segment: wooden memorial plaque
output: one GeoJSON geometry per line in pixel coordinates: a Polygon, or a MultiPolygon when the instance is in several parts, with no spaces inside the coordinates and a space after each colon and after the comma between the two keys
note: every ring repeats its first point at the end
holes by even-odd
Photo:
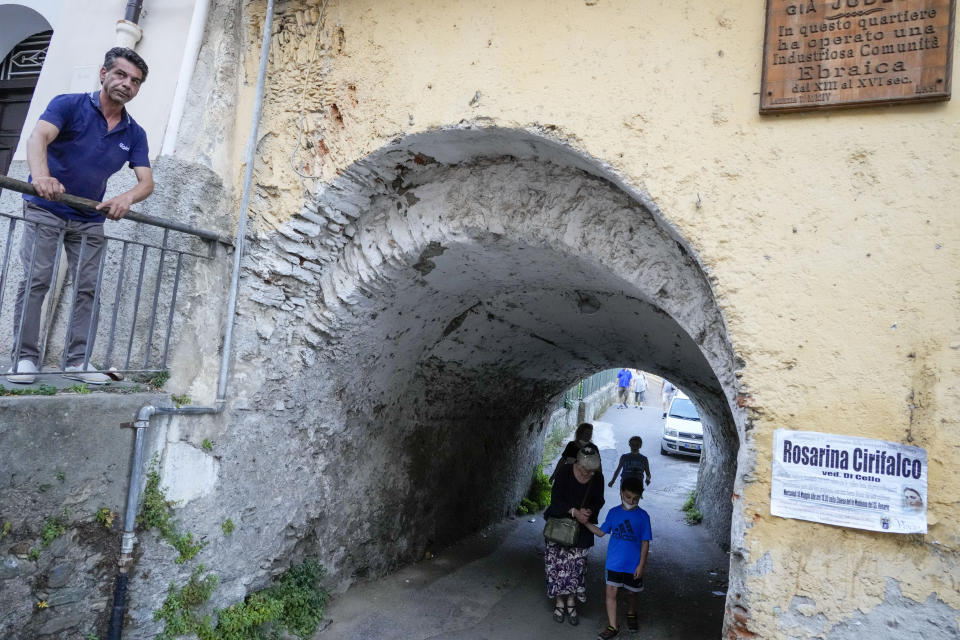
{"type": "Polygon", "coordinates": [[[760,113],[770,113],[879,104],[950,100],[950,93],[956,0],[767,0],[766,30],[763,57],[760,113]]]}

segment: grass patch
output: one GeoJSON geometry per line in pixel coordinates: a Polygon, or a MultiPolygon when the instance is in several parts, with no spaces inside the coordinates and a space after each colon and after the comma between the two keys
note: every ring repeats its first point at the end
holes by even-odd
{"type": "Polygon", "coordinates": [[[235,604],[216,612],[217,624],[213,626],[210,615],[201,615],[199,610],[209,599],[218,582],[218,578],[211,574],[201,577],[204,570],[202,564],[193,572],[187,584],[180,590],[171,583],[167,599],[153,617],[165,623],[164,631],[157,637],[161,640],[172,640],[179,636],[194,634],[202,640],[252,640],[281,638],[284,632],[303,638],[311,637],[322,619],[328,595],[318,584],[325,574],[323,567],[317,561],[309,560],[291,568],[272,586],[248,596],[244,602],[235,604]]]}
{"type": "Polygon", "coordinates": [[[75,384],[65,388],[64,389],[65,392],[69,392],[76,393],[82,395],[89,394],[93,391],[84,383],[79,384],[75,384]]]}
{"type": "Polygon", "coordinates": [[[167,540],[180,554],[174,561],[179,564],[194,557],[207,544],[194,538],[191,532],[180,533],[172,519],[171,509],[175,502],[167,500],[164,490],[160,486],[160,477],[156,458],[154,458],[147,474],[147,482],[144,491],[142,507],[137,517],[137,524],[145,528],[156,528],[163,539],[167,540]]]}
{"type": "Polygon", "coordinates": [[[703,519],[703,514],[695,507],[695,491],[691,491],[687,499],[682,508],[687,525],[693,525],[700,524],[703,519]]]}

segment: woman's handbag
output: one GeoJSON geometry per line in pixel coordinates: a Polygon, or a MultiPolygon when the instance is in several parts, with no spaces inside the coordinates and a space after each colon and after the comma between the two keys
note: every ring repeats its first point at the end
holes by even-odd
{"type": "MultiPolygon", "coordinates": [[[[566,547],[574,546],[579,536],[580,524],[574,519],[567,517],[548,517],[543,532],[545,539],[566,547]]],[[[580,507],[581,510],[589,494],[589,487],[593,480],[592,477],[587,486],[580,507]]]]}
{"type": "Polygon", "coordinates": [[[545,539],[566,547],[572,546],[576,543],[579,531],[580,524],[576,521],[568,517],[548,517],[543,532],[545,539]]]}

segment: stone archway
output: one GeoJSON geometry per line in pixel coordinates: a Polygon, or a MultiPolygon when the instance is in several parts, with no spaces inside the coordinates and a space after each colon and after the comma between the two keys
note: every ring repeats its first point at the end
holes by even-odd
{"type": "Polygon", "coordinates": [[[337,457],[328,470],[358,497],[387,488],[411,506],[369,538],[388,537],[388,530],[420,531],[400,546],[415,553],[431,541],[453,538],[496,518],[518,500],[541,444],[539,415],[550,399],[579,377],[626,361],[675,381],[694,396],[704,410],[709,454],[700,471],[700,506],[719,541],[729,544],[734,477],[744,425],[736,409],[735,360],[708,279],[689,249],[641,193],[624,188],[610,172],[559,143],[526,131],[459,129],[407,137],[354,165],[276,234],[262,238],[247,262],[255,301],[268,310],[271,336],[279,325],[309,347],[292,360],[302,372],[321,367],[330,372],[318,380],[310,373],[293,394],[337,399],[335,423],[337,457]],[[420,487],[450,487],[452,478],[458,489],[497,495],[465,522],[437,525],[435,514],[460,499],[456,494],[423,496],[420,487]],[[491,477],[477,479],[476,458],[501,460],[491,477]],[[357,465],[380,468],[389,462],[390,478],[370,479],[357,465]]]}
{"type": "Polygon", "coordinates": [[[270,370],[286,366],[290,396],[318,400],[298,405],[298,421],[319,425],[309,436],[326,450],[318,472],[325,508],[343,509],[345,521],[318,516],[307,525],[319,548],[344,526],[358,532],[356,549],[341,548],[332,571],[357,576],[375,574],[421,554],[431,543],[451,540],[501,517],[520,500],[542,447],[543,412],[552,398],[579,377],[627,362],[675,381],[696,398],[703,410],[708,453],[699,471],[700,507],[717,539],[726,546],[741,524],[730,508],[745,422],[736,407],[735,358],[707,276],[689,248],[642,193],[625,186],[603,166],[542,135],[498,129],[454,129],[404,138],[349,168],[275,234],[261,236],[246,261],[260,338],[285,348],[261,350],[270,370]],[[444,518],[443,513],[462,513],[463,495],[478,496],[466,517],[444,518]],[[376,546],[393,546],[390,553],[370,553],[376,546]]]}

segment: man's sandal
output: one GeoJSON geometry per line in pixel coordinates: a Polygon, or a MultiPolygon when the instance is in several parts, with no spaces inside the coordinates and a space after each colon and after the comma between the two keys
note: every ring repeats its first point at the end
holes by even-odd
{"type": "Polygon", "coordinates": [[[553,619],[558,623],[563,623],[565,618],[564,610],[562,605],[556,605],[553,614],[553,619]]]}
{"type": "Polygon", "coordinates": [[[571,626],[577,626],[579,623],[579,615],[575,605],[566,605],[566,612],[568,621],[571,626]]]}
{"type": "Polygon", "coordinates": [[[634,632],[638,631],[638,619],[636,613],[632,614],[628,613],[626,617],[627,621],[627,627],[629,631],[634,632]]]}

